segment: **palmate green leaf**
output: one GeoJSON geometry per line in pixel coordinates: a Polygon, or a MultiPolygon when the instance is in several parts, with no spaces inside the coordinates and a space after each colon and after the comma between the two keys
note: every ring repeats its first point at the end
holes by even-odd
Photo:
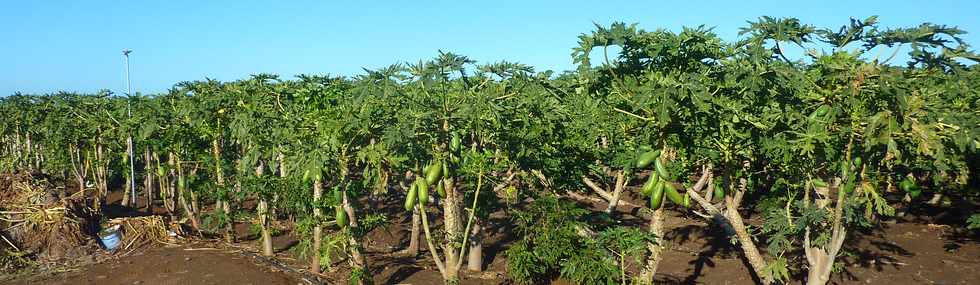
{"type": "Polygon", "coordinates": [[[777,281],[784,282],[788,281],[790,277],[789,269],[789,265],[787,261],[784,257],[779,257],[768,262],[765,269],[765,274],[777,281]]]}

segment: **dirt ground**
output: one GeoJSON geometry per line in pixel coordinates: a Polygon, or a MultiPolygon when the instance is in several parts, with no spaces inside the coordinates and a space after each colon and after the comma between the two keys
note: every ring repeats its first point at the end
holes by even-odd
{"type": "MultiPolygon", "coordinates": [[[[274,238],[277,263],[290,269],[286,272],[241,252],[240,247],[256,253],[257,242],[245,224],[237,226],[240,242],[232,248],[203,244],[156,248],[132,255],[78,268],[68,272],[37,275],[12,281],[7,284],[308,284],[295,273],[306,274],[306,261],[297,260],[289,249],[297,243],[297,239],[286,232],[274,238]]],[[[845,246],[847,253],[841,257],[843,273],[834,275],[833,284],[978,284],[980,280],[980,247],[976,235],[963,236],[941,221],[927,221],[912,216],[895,222],[887,222],[872,231],[850,236],[845,246]]],[[[753,284],[753,278],[737,247],[730,244],[717,227],[709,225],[702,220],[680,215],[673,211],[674,215],[667,219],[667,250],[656,279],[659,284],[753,284]]],[[[389,216],[390,226],[373,230],[366,239],[365,252],[370,263],[375,284],[441,284],[441,278],[424,247],[417,258],[397,254],[407,244],[411,218],[397,207],[376,207],[389,216]]],[[[501,211],[490,218],[485,247],[485,264],[490,264],[484,273],[465,273],[461,284],[507,284],[505,250],[515,237],[510,232],[509,223],[501,211]]],[[[348,273],[344,262],[332,264],[332,270],[319,276],[329,284],[343,284],[348,273]]],[[[762,223],[757,215],[747,221],[752,224],[762,223]]],[[[626,217],[626,224],[643,223],[626,217]]],[[[556,279],[552,284],[570,284],[556,279]]]]}
{"type": "MultiPolygon", "coordinates": [[[[953,240],[948,234],[948,226],[913,223],[896,223],[851,244],[848,249],[856,255],[844,258],[846,272],[836,275],[834,282],[840,284],[975,284],[980,278],[980,248],[975,240],[953,240]]],[[[8,284],[287,284],[306,284],[305,282],[235,251],[185,245],[186,246],[159,248],[62,273],[35,276],[14,281],[8,284]]],[[[656,279],[662,284],[753,284],[752,278],[739,253],[731,248],[714,248],[707,241],[702,225],[673,217],[669,248],[656,279]]],[[[376,271],[375,284],[439,284],[440,276],[428,261],[414,265],[411,258],[370,252],[369,257],[376,271]]],[[[505,284],[505,262],[502,252],[494,257],[489,271],[482,274],[469,274],[462,284],[505,284]]],[[[291,260],[287,251],[280,251],[279,260],[298,268],[304,265],[296,260],[291,260]]],[[[276,239],[280,250],[292,242],[289,236],[281,236],[276,239]]],[[[568,284],[558,279],[554,284],[568,284]]]]}
{"type": "Polygon", "coordinates": [[[9,284],[168,284],[298,284],[299,281],[283,273],[272,269],[247,257],[228,251],[209,248],[200,248],[191,245],[183,246],[156,248],[139,253],[80,268],[67,272],[49,275],[41,275],[14,281],[9,284]]]}

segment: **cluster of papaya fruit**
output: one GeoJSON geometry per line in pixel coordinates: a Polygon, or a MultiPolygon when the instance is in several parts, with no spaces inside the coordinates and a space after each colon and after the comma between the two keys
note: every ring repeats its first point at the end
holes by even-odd
{"type": "Polygon", "coordinates": [[[647,180],[641,188],[641,193],[649,198],[650,202],[650,208],[657,210],[663,206],[664,196],[675,204],[690,208],[690,196],[685,194],[680,194],[676,188],[674,182],[669,181],[670,177],[666,167],[665,163],[661,157],[661,150],[651,150],[639,154],[636,159],[635,166],[637,170],[641,170],[653,165],[655,169],[650,174],[647,180]]]}
{"type": "Polygon", "coordinates": [[[412,211],[416,203],[422,206],[428,204],[430,200],[429,191],[430,186],[435,185],[435,191],[442,197],[446,196],[445,188],[442,179],[444,173],[448,173],[448,164],[443,161],[435,161],[423,168],[423,172],[424,176],[418,177],[409,188],[404,205],[406,211],[412,211]]]}
{"type": "MultiPolygon", "coordinates": [[[[404,205],[406,211],[412,211],[416,203],[423,206],[429,203],[429,187],[434,185],[436,193],[442,197],[446,197],[445,186],[443,180],[443,176],[449,174],[449,163],[443,160],[436,160],[423,168],[423,176],[416,179],[409,188],[404,205]]],[[[450,161],[459,162],[458,154],[461,148],[462,141],[460,136],[456,133],[453,133],[449,144],[450,154],[450,161]]]]}

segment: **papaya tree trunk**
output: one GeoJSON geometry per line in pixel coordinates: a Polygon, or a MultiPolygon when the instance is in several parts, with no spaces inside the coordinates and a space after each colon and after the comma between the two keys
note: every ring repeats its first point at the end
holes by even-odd
{"type": "Polygon", "coordinates": [[[641,272],[639,280],[645,284],[653,284],[654,278],[658,268],[659,263],[662,259],[662,254],[664,247],[664,231],[665,217],[664,212],[666,208],[662,207],[652,212],[650,219],[649,227],[648,231],[656,236],[657,238],[656,242],[649,242],[647,245],[649,252],[646,265],[641,272]]]}
{"type": "MultiPolygon", "coordinates": [[[[261,240],[262,254],[265,256],[273,256],[274,254],[271,233],[269,227],[268,213],[269,207],[268,203],[264,197],[261,196],[257,207],[257,211],[261,228],[261,240]]],[[[261,177],[264,173],[264,165],[261,161],[257,167],[256,166],[255,173],[256,177],[261,177]]]]}
{"type": "Polygon", "coordinates": [[[129,169],[128,170],[129,176],[127,177],[128,187],[125,191],[130,194],[127,200],[133,207],[137,206],[136,200],[137,196],[136,189],[135,154],[135,150],[132,136],[131,134],[127,136],[127,148],[126,159],[129,163],[128,164],[129,169]]]}
{"type": "Polygon", "coordinates": [[[736,193],[736,198],[729,196],[725,196],[726,206],[726,211],[725,216],[728,221],[734,230],[744,254],[754,272],[762,284],[769,284],[773,283],[773,278],[764,272],[767,265],[765,261],[748,232],[738,209],[740,197],[744,194],[744,187],[746,184],[744,178],[739,188],[736,193]]]}
{"type": "Polygon", "coordinates": [[[167,175],[166,184],[166,191],[163,200],[165,206],[170,214],[173,215],[176,210],[175,199],[174,195],[176,187],[176,181],[174,181],[177,177],[176,173],[175,156],[173,152],[168,152],[168,160],[167,162],[170,168],[169,171],[169,175],[167,175]]]}
{"type": "MultiPolygon", "coordinates": [[[[231,215],[229,202],[225,196],[219,196],[216,202],[215,211],[221,211],[225,217],[225,222],[224,237],[227,242],[235,242],[234,221],[231,215]]],[[[221,156],[221,147],[218,139],[214,139],[212,142],[212,154],[215,165],[216,183],[223,191],[228,189],[224,189],[226,184],[223,171],[221,156]]]]}
{"type": "MultiPolygon", "coordinates": [[[[358,284],[369,284],[373,283],[370,277],[369,265],[362,253],[362,246],[354,235],[350,235],[349,244],[350,256],[351,254],[352,267],[363,271],[362,277],[360,280],[356,280],[358,284]]],[[[357,215],[345,189],[342,193],[342,206],[348,217],[349,230],[353,232],[358,232],[359,225],[357,215]]]]}
{"type": "MultiPolygon", "coordinates": [[[[831,240],[824,248],[811,246],[810,231],[810,227],[806,227],[804,235],[804,251],[808,266],[808,272],[807,285],[822,285],[829,282],[835,259],[845,240],[846,232],[842,223],[842,210],[846,194],[840,187],[840,180],[836,178],[830,188],[818,189],[818,192],[824,192],[819,199],[827,199],[830,189],[837,189],[837,200],[833,210],[833,218],[831,226],[831,240]]],[[[817,203],[818,207],[826,209],[828,203],[817,203]]]]}
{"type": "MultiPolygon", "coordinates": [[[[190,205],[193,213],[194,213],[196,217],[198,213],[201,213],[199,206],[199,200],[197,194],[191,187],[186,187],[185,185],[185,191],[186,189],[190,197],[190,205]]],[[[190,177],[197,177],[197,169],[195,166],[195,168],[191,170],[190,177]]],[[[187,177],[185,174],[185,178],[187,177]]]]}
{"type": "Polygon", "coordinates": [[[483,246],[483,230],[482,219],[476,218],[474,221],[473,228],[471,232],[468,255],[467,266],[467,270],[477,272],[483,271],[483,254],[482,250],[483,246]]]}
{"type": "Polygon", "coordinates": [[[194,230],[200,233],[200,226],[193,208],[188,202],[185,196],[185,192],[190,191],[186,186],[186,181],[181,164],[180,158],[175,156],[176,157],[177,173],[177,194],[179,202],[181,206],[184,210],[186,217],[189,219],[194,230]]]}
{"type": "Polygon", "coordinates": [[[126,173],[125,178],[125,187],[122,200],[121,201],[121,206],[127,207],[131,205],[136,206],[135,201],[135,167],[133,166],[134,162],[132,138],[131,136],[127,137],[126,154],[124,158],[128,168],[125,172],[126,173]]]}
{"type": "Polygon", "coordinates": [[[417,256],[419,251],[420,241],[420,231],[421,217],[419,211],[417,207],[414,207],[412,213],[412,226],[411,231],[410,242],[408,248],[406,249],[406,253],[411,256],[417,256]]]}
{"type": "MultiPolygon", "coordinates": [[[[280,151],[277,156],[278,166],[278,171],[279,177],[284,178],[287,176],[285,154],[280,151]]],[[[279,199],[279,193],[274,191],[272,199],[273,204],[278,203],[279,199]]],[[[274,207],[270,209],[271,218],[276,220],[277,214],[277,209],[274,207]]]]}
{"type": "Polygon", "coordinates": [[[459,248],[461,245],[454,241],[462,240],[463,229],[462,208],[461,194],[456,187],[452,178],[446,178],[444,181],[446,196],[444,200],[444,219],[445,241],[444,248],[446,272],[444,274],[444,279],[449,282],[454,282],[458,280],[459,276],[459,265],[460,253],[459,248]]]}
{"type": "Polygon", "coordinates": [[[71,162],[72,171],[78,186],[78,192],[81,192],[84,197],[85,189],[85,176],[87,172],[84,166],[81,155],[81,150],[76,145],[68,144],[69,153],[69,157],[71,162]]]}
{"type": "Polygon", "coordinates": [[[322,238],[322,225],[320,224],[322,213],[322,209],[319,207],[323,192],[323,188],[322,181],[316,179],[313,184],[313,216],[315,223],[313,230],[313,240],[311,264],[311,272],[315,274],[320,273],[320,254],[322,238]]]}
{"type": "MultiPolygon", "coordinates": [[[[135,181],[133,177],[134,173],[129,169],[125,171],[125,181],[124,183],[125,187],[123,193],[122,199],[120,203],[123,207],[127,207],[131,204],[135,205],[136,204],[131,202],[132,196],[130,189],[136,186],[132,183],[135,181]]],[[[127,155],[124,157],[124,162],[128,165],[131,157],[127,155]]],[[[127,142],[127,154],[132,150],[129,149],[131,144],[127,142]]]]}
{"type": "Polygon", "coordinates": [[[613,213],[620,200],[620,197],[625,187],[627,180],[622,170],[616,171],[614,190],[605,211],[607,213],[613,213]]]}
{"type": "MultiPolygon", "coordinates": [[[[143,155],[144,159],[143,172],[144,170],[144,183],[143,187],[146,194],[146,206],[148,213],[153,213],[152,205],[153,171],[149,168],[151,168],[151,158],[149,150],[145,150],[143,155]]],[[[138,207],[135,203],[133,206],[138,207]]]]}

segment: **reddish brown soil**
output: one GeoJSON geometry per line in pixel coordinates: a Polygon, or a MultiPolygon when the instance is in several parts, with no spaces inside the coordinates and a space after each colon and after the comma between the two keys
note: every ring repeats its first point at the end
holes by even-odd
{"type": "MultiPolygon", "coordinates": [[[[954,232],[954,228],[937,221],[911,219],[894,223],[884,223],[874,230],[849,236],[846,247],[847,253],[840,258],[844,271],[834,275],[833,284],[976,284],[980,278],[980,245],[975,235],[954,232]]],[[[295,272],[306,272],[306,261],[297,260],[289,249],[297,243],[297,238],[285,231],[274,239],[277,261],[292,269],[293,274],[285,274],[251,258],[225,250],[187,251],[186,247],[151,249],[141,254],[83,267],[73,272],[34,277],[16,281],[11,284],[138,284],[221,284],[289,284],[306,283],[295,277],[295,272]]],[[[667,221],[667,250],[656,279],[659,284],[753,284],[753,278],[739,250],[715,227],[702,220],[674,213],[667,221]]],[[[364,246],[376,284],[441,284],[441,279],[422,240],[422,251],[416,258],[397,254],[407,245],[410,228],[410,216],[397,208],[400,203],[378,201],[375,207],[365,207],[387,216],[390,224],[369,233],[364,246]]],[[[490,218],[484,259],[489,266],[484,273],[465,273],[461,284],[506,284],[506,260],[504,252],[514,238],[504,213],[498,212],[490,218]]],[[[349,272],[344,262],[337,262],[320,277],[331,284],[345,284],[349,272]]],[[[239,238],[238,247],[257,248],[257,242],[244,223],[236,227],[239,238]]],[[[645,225],[644,221],[626,215],[623,224],[638,226],[645,225]]],[[[761,223],[758,215],[748,218],[749,223],[757,225],[761,223]]],[[[804,272],[793,272],[795,280],[802,280],[804,272]]],[[[570,284],[557,279],[553,284],[570,284]]]]}
{"type": "Polygon", "coordinates": [[[77,269],[71,272],[37,276],[14,281],[9,284],[132,284],[281,284],[297,284],[299,281],[281,272],[274,271],[270,267],[258,264],[254,260],[233,252],[218,250],[196,250],[192,247],[168,247],[148,250],[144,252],[77,269]]]}
{"type": "MultiPolygon", "coordinates": [[[[850,236],[845,248],[849,252],[837,260],[843,261],[844,272],[834,275],[833,284],[976,284],[980,278],[980,245],[975,239],[958,237],[950,231],[950,226],[908,222],[904,223],[883,224],[881,229],[868,233],[850,236]]],[[[660,267],[657,278],[661,283],[678,284],[753,284],[752,276],[738,249],[724,241],[717,241],[718,235],[709,230],[705,233],[706,223],[675,217],[667,221],[672,230],[668,234],[668,251],[660,267]]],[[[804,278],[797,273],[796,280],[804,278]]],[[[796,281],[790,284],[800,284],[796,281]]]]}

